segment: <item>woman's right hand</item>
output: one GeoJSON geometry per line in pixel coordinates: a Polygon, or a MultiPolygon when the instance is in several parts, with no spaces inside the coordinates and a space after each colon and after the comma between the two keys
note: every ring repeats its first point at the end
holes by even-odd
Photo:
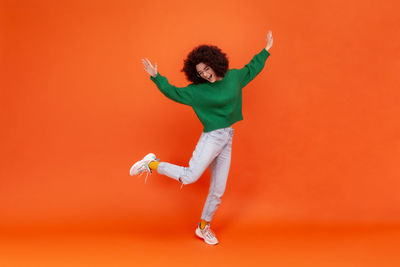
{"type": "Polygon", "coordinates": [[[144,67],[144,69],[150,76],[155,77],[157,76],[157,62],[154,67],[152,65],[150,61],[146,58],[144,59],[142,59],[142,63],[144,67]]]}
{"type": "Polygon", "coordinates": [[[268,52],[271,47],[272,47],[273,43],[272,31],[270,29],[267,34],[267,35],[266,39],[267,43],[265,50],[266,49],[268,52]]]}

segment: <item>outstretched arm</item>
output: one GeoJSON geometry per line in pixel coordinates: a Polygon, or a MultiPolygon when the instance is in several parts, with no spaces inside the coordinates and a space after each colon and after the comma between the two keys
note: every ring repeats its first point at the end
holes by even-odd
{"type": "Polygon", "coordinates": [[[146,72],[151,76],[151,80],[156,84],[158,88],[165,96],[174,101],[187,105],[192,105],[192,88],[189,86],[180,88],[172,85],[168,82],[167,78],[159,74],[157,70],[157,62],[154,67],[149,60],[146,58],[142,59],[142,63],[146,72]]]}
{"type": "Polygon", "coordinates": [[[268,58],[270,54],[268,50],[272,47],[273,42],[272,33],[271,31],[268,31],[266,39],[267,43],[266,47],[260,52],[256,55],[253,58],[246,66],[239,70],[240,72],[240,78],[241,76],[240,83],[241,87],[245,86],[259,74],[264,67],[266,59],[268,58]]]}

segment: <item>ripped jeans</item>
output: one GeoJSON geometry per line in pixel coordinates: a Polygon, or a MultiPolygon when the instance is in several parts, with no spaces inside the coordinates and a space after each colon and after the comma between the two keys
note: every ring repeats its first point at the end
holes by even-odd
{"type": "Polygon", "coordinates": [[[202,212],[201,219],[210,222],[212,219],[221,201],[221,198],[225,191],[231,160],[231,152],[233,133],[233,127],[228,127],[208,132],[204,132],[202,133],[191,158],[189,162],[189,167],[183,167],[164,162],[160,162],[157,169],[158,173],[169,177],[179,181],[186,185],[196,182],[209,165],[211,173],[211,178],[209,192],[202,212]]]}

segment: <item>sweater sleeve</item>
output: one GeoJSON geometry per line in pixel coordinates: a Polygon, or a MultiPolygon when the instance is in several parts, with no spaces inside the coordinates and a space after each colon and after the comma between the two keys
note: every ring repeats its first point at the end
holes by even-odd
{"type": "Polygon", "coordinates": [[[190,85],[186,87],[177,87],[172,85],[168,82],[167,78],[163,76],[158,73],[156,77],[150,77],[151,80],[156,84],[158,88],[165,96],[174,101],[183,104],[191,106],[193,101],[192,102],[193,89],[190,85]]]}
{"type": "Polygon", "coordinates": [[[263,49],[262,50],[262,51],[254,56],[252,60],[246,65],[241,69],[239,69],[240,77],[240,84],[242,88],[245,86],[259,74],[264,67],[266,60],[269,56],[270,54],[267,50],[263,49]]]}

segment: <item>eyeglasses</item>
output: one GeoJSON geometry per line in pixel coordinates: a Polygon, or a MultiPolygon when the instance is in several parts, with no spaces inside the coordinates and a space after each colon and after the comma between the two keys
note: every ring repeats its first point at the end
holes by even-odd
{"type": "Polygon", "coordinates": [[[201,78],[201,76],[205,73],[203,72],[208,72],[211,68],[208,66],[207,66],[203,69],[204,70],[196,73],[199,78],[201,78]]]}

